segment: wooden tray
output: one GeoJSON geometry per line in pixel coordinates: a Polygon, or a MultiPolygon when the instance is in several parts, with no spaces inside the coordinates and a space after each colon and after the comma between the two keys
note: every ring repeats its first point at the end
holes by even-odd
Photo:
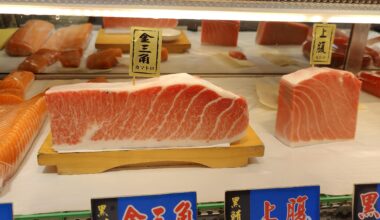
{"type": "Polygon", "coordinates": [[[264,145],[250,126],[247,131],[247,135],[239,141],[234,143],[229,147],[189,148],[161,149],[147,149],[127,150],[113,151],[91,152],[61,153],[56,152],[52,147],[52,138],[50,133],[38,152],[38,165],[56,166],[59,174],[77,174],[98,173],[106,171],[110,169],[124,166],[135,167],[175,165],[182,165],[195,164],[202,165],[213,168],[238,167],[247,165],[249,157],[260,157],[264,155],[264,145]]]}
{"type": "MultiPolygon", "coordinates": [[[[124,53],[129,53],[130,47],[130,34],[106,34],[104,30],[105,29],[100,29],[98,33],[96,41],[95,46],[98,49],[104,49],[117,47],[122,49],[124,53]]],[[[190,47],[191,49],[191,44],[188,39],[186,35],[182,30],[181,34],[178,40],[171,42],[163,42],[163,47],[165,47],[168,49],[169,53],[182,53],[186,52],[190,47]]]]}

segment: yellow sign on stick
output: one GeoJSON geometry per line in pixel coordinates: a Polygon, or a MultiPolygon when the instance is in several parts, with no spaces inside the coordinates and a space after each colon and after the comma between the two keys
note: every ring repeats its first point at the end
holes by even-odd
{"type": "Polygon", "coordinates": [[[311,52],[310,57],[310,64],[325,64],[327,65],[331,63],[331,60],[332,48],[334,40],[336,25],[334,24],[314,24],[313,29],[313,35],[311,52]]]}
{"type": "Polygon", "coordinates": [[[162,40],[162,36],[161,29],[153,28],[136,27],[132,27],[131,32],[131,39],[132,41],[130,45],[130,61],[129,74],[130,76],[151,77],[155,77],[160,75],[161,51],[162,40]]]}

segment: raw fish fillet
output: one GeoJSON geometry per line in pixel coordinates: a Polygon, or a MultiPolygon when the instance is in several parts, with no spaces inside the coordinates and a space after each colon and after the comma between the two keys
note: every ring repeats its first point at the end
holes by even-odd
{"type": "Polygon", "coordinates": [[[29,56],[18,66],[18,70],[30,71],[31,72],[36,73],[40,73],[44,71],[47,67],[53,64],[58,60],[59,54],[57,51],[48,49],[40,49],[35,53],[29,56]]]}
{"type": "Polygon", "coordinates": [[[355,135],[358,104],[361,82],[352,73],[345,71],[327,68],[318,68],[314,67],[300,70],[282,77],[279,90],[277,119],[276,124],[276,137],[284,143],[290,146],[310,145],[311,144],[330,141],[353,139],[355,135]]]}
{"type": "Polygon", "coordinates": [[[371,72],[367,72],[363,71],[358,74],[359,79],[362,81],[362,90],[367,92],[378,97],[380,97],[380,72],[374,72],[376,71],[371,72]]]}
{"type": "Polygon", "coordinates": [[[59,60],[62,66],[65,67],[75,68],[80,66],[81,60],[83,54],[83,50],[77,49],[78,50],[73,50],[63,51],[60,53],[59,60]]]}
{"type": "Polygon", "coordinates": [[[39,94],[31,99],[20,104],[12,105],[0,105],[0,186],[3,186],[4,182],[13,176],[29,149],[43,122],[46,115],[46,102],[43,94],[39,94]]]}
{"type": "Polygon", "coordinates": [[[56,31],[48,40],[43,46],[42,48],[47,49],[59,51],[75,50],[79,49],[81,50],[85,50],[88,44],[91,34],[92,28],[92,24],[88,23],[83,24],[71,25],[70,26],[61,28],[56,31]]]}
{"type": "Polygon", "coordinates": [[[308,35],[309,30],[309,26],[305,24],[293,22],[259,22],[256,35],[256,43],[262,45],[298,45],[303,43],[306,39],[308,35]]]}
{"type": "Polygon", "coordinates": [[[14,71],[6,76],[4,79],[0,81],[0,105],[7,104],[15,104],[20,103],[24,100],[24,96],[27,90],[31,84],[34,80],[34,75],[32,72],[24,71],[14,71]]]}
{"type": "Polygon", "coordinates": [[[54,29],[54,25],[46,21],[38,20],[29,20],[24,26],[18,29],[8,41],[6,47],[6,51],[8,55],[13,56],[27,56],[31,54],[36,52],[45,42],[53,31],[54,29]]]}
{"type": "Polygon", "coordinates": [[[208,20],[202,20],[202,24],[201,39],[202,44],[206,44],[226,46],[237,46],[238,39],[238,35],[240,28],[240,21],[208,20]]]}
{"type": "Polygon", "coordinates": [[[88,56],[87,61],[87,68],[92,69],[108,69],[117,65],[118,63],[117,57],[122,57],[122,50],[119,48],[108,48],[110,49],[106,49],[98,51],[88,56]]]}
{"type": "Polygon", "coordinates": [[[133,26],[145,27],[160,28],[175,28],[178,24],[178,20],[176,19],[165,19],[143,18],[126,18],[108,17],[104,17],[103,20],[103,27],[106,28],[129,28],[133,26]]]}
{"type": "Polygon", "coordinates": [[[91,150],[100,149],[140,148],[202,146],[208,146],[223,143],[228,143],[238,140],[244,136],[248,123],[248,112],[247,103],[245,99],[199,78],[183,73],[162,76],[158,78],[137,81],[135,87],[129,83],[85,83],[53,87],[46,92],[46,96],[51,123],[51,129],[53,138],[54,148],[59,151],[91,150]]]}

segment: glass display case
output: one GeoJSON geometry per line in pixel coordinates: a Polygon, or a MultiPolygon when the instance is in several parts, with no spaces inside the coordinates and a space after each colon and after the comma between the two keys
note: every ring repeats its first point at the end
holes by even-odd
{"type": "MultiPolygon", "coordinates": [[[[321,219],[350,219],[353,183],[380,182],[377,174],[380,136],[380,70],[380,2],[376,0],[341,1],[337,0],[258,1],[250,0],[112,0],[108,1],[68,0],[0,1],[0,158],[0,203],[13,202],[15,219],[85,219],[90,217],[90,199],[95,198],[196,191],[198,202],[198,219],[223,219],[224,192],[228,190],[314,185],[321,185],[321,219]],[[159,28],[162,32],[162,47],[160,53],[160,79],[131,78],[131,27],[159,28]],[[313,28],[314,24],[336,24],[332,37],[331,64],[310,65],[310,58],[313,45],[313,28]],[[135,104],[127,105],[120,95],[165,86],[178,89],[166,94],[165,89],[135,96],[135,104]],[[180,159],[167,156],[176,143],[182,148],[201,149],[209,143],[210,152],[182,152],[180,159]],[[79,134],[78,142],[85,141],[81,148],[66,151],[51,146],[60,142],[71,146],[79,134]],[[227,152],[231,147],[245,147],[244,138],[248,136],[258,142],[249,142],[252,151],[227,152]],[[121,137],[124,128],[134,129],[133,122],[138,129],[129,142],[121,137]],[[114,94],[115,98],[85,94],[86,89],[114,94]],[[229,113],[240,99],[244,101],[241,113],[229,113]],[[170,140],[164,147],[158,137],[157,133],[167,133],[170,140]],[[198,92],[186,94],[187,89],[197,83],[203,86],[198,92]],[[130,109],[143,112],[140,119],[132,119],[140,114],[134,113],[123,119],[130,109]],[[204,90],[210,90],[207,103],[199,98],[204,90]],[[224,129],[229,129],[216,142],[212,138],[224,129]],[[252,136],[239,134],[240,124],[252,136]],[[143,133],[150,142],[139,145],[143,133]],[[139,156],[136,150],[153,153],[139,156]],[[124,141],[122,145],[134,146],[125,150],[118,141],[124,141]],[[119,134],[115,136],[109,133],[118,129],[119,134]],[[92,157],[81,155],[101,152],[92,157]],[[318,79],[318,83],[301,84],[318,79]],[[124,154],[118,151],[127,151],[134,155],[124,154]],[[325,78],[319,73],[331,74],[325,78]],[[215,149],[226,152],[219,155],[215,149]],[[179,127],[173,130],[168,124],[179,127]]],[[[329,52],[323,45],[317,45],[320,51],[329,52]]]]}

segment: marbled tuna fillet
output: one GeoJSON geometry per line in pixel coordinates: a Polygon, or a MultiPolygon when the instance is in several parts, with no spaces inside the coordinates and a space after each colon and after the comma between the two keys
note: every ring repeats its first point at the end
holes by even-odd
{"type": "Polygon", "coordinates": [[[54,146],[58,151],[81,149],[97,149],[171,147],[205,146],[236,141],[243,137],[248,124],[248,112],[247,103],[245,99],[199,78],[187,74],[186,73],[168,75],[146,80],[138,80],[135,86],[130,83],[85,83],[53,87],[46,92],[46,96],[51,122],[51,126],[54,146]]]}
{"type": "Polygon", "coordinates": [[[345,71],[327,68],[312,68],[303,69],[287,75],[283,76],[280,82],[276,128],[276,137],[284,143],[291,146],[308,145],[315,143],[342,140],[353,139],[355,135],[359,97],[361,83],[352,73],[345,71]]]}

